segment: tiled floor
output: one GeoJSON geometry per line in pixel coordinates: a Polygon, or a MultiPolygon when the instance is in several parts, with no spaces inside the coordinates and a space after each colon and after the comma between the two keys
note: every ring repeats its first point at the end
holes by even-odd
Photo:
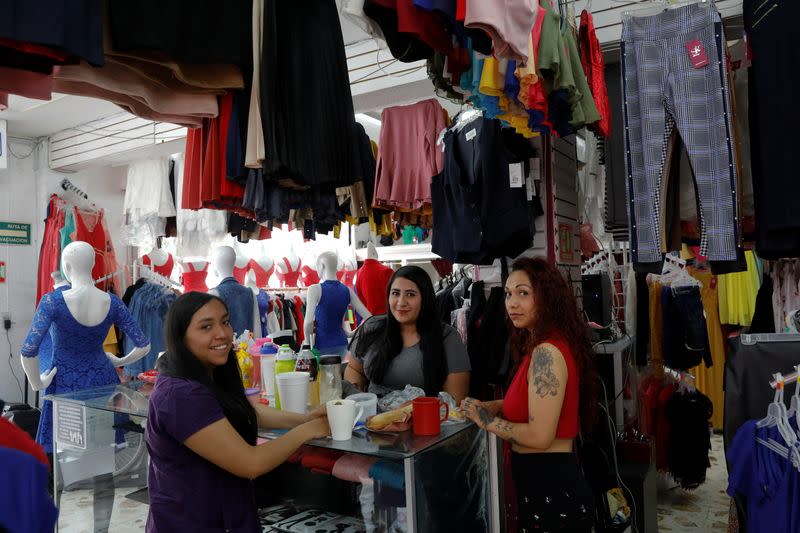
{"type": "Polygon", "coordinates": [[[714,435],[712,439],[712,451],[710,457],[711,466],[707,472],[706,482],[694,491],[683,491],[670,480],[660,480],[658,498],[658,520],[659,532],[721,532],[727,530],[730,499],[725,492],[727,485],[727,473],[724,456],[722,436],[714,435]]]}
{"type": "MultiPolygon", "coordinates": [[[[712,440],[711,468],[707,471],[707,481],[694,491],[683,491],[669,480],[661,479],[658,497],[658,520],[659,532],[689,533],[694,532],[726,532],[730,500],[725,493],[727,477],[722,446],[722,437],[714,436],[712,440]]],[[[93,523],[93,492],[89,489],[66,492],[62,495],[59,533],[90,533],[94,531],[89,525],[93,523]]],[[[147,514],[147,506],[125,497],[130,493],[135,492],[137,488],[116,488],[113,510],[107,531],[115,533],[130,533],[144,531],[147,514]]]]}

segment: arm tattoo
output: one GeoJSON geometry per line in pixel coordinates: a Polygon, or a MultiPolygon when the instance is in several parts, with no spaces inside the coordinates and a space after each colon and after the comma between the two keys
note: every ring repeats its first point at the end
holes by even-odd
{"type": "Polygon", "coordinates": [[[513,444],[517,444],[513,436],[513,423],[503,420],[497,420],[495,423],[495,427],[498,433],[503,433],[500,438],[505,438],[513,444]]]}
{"type": "Polygon", "coordinates": [[[482,406],[478,406],[476,409],[479,418],[484,427],[485,428],[494,421],[496,417],[486,408],[482,406]]]}
{"type": "Polygon", "coordinates": [[[553,363],[553,359],[552,355],[548,349],[541,346],[534,349],[532,367],[533,379],[533,383],[536,388],[536,393],[542,398],[548,396],[556,396],[560,383],[552,368],[553,363]]]}

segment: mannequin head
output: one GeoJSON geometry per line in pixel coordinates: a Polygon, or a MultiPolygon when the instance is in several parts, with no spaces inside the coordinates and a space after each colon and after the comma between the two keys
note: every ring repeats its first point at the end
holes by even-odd
{"type": "Polygon", "coordinates": [[[66,246],[63,251],[61,259],[63,276],[73,285],[79,284],[83,281],[93,285],[92,275],[95,259],[95,253],[94,249],[90,244],[83,241],[74,241],[66,246]]]}
{"type": "Polygon", "coordinates": [[[324,252],[317,257],[317,270],[320,274],[320,278],[324,280],[337,280],[337,275],[338,257],[336,253],[332,252],[324,252]]]}
{"type": "Polygon", "coordinates": [[[230,277],[233,277],[233,271],[236,260],[236,254],[232,247],[228,246],[221,246],[213,250],[211,263],[218,277],[222,279],[230,277]]]}

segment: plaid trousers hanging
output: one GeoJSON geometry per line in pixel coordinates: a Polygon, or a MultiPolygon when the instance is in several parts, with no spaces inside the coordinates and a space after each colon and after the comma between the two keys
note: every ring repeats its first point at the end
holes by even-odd
{"type": "Polygon", "coordinates": [[[736,261],[738,242],[737,185],[730,100],[724,52],[725,43],[720,15],[712,6],[693,4],[646,17],[632,17],[624,21],[621,45],[625,158],[627,178],[627,196],[632,254],[638,270],[659,271],[666,248],[664,221],[668,175],[664,172],[669,156],[668,141],[675,126],[685,144],[694,173],[701,226],[701,253],[713,261],[736,261]]]}

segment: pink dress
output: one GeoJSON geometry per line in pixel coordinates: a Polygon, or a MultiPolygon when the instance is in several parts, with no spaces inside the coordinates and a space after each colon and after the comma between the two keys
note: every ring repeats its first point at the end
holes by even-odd
{"type": "Polygon", "coordinates": [[[373,206],[389,210],[429,212],[431,203],[431,178],[443,170],[443,156],[441,148],[436,146],[438,135],[446,127],[445,112],[436,99],[429,99],[410,105],[385,108],[382,113],[382,125],[376,171],[376,182],[373,206]]]}

